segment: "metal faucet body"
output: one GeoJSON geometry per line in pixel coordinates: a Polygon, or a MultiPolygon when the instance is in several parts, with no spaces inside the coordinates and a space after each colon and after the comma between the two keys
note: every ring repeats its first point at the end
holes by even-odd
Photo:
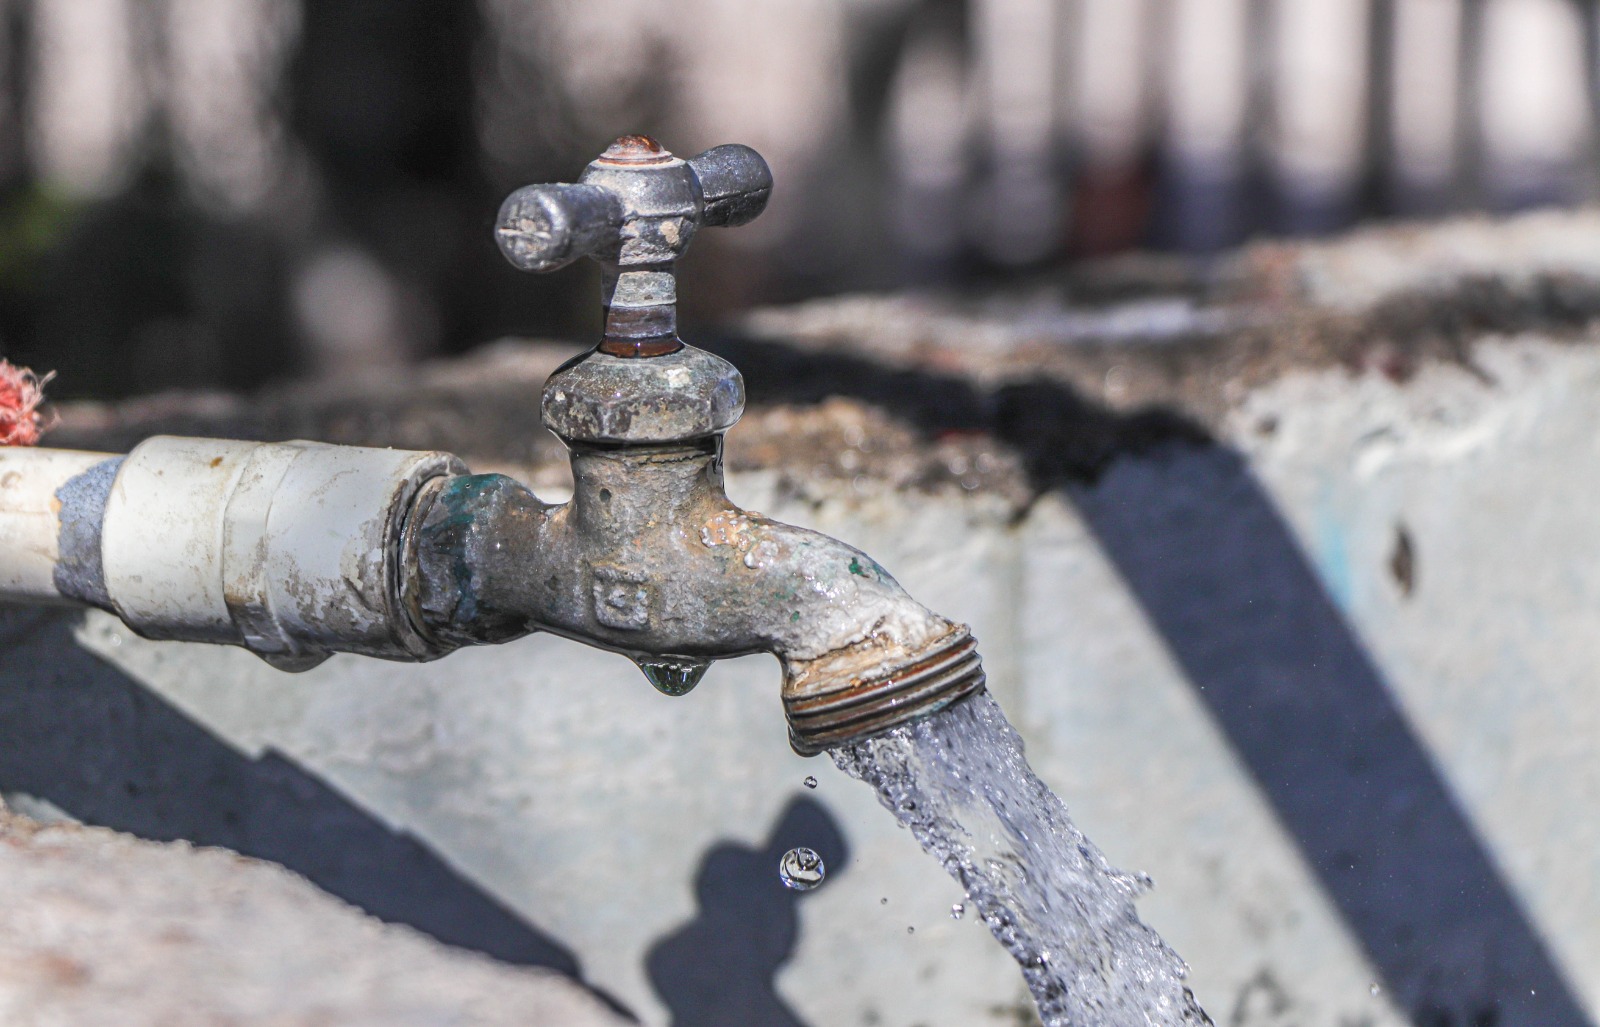
{"type": "Polygon", "coordinates": [[[541,396],[544,422],[570,449],[575,492],[568,504],[548,505],[510,478],[494,475],[442,478],[421,498],[405,538],[418,570],[410,605],[420,629],[444,647],[498,641],[540,629],[630,656],[664,692],[688,691],[712,660],[767,651],[780,658],[792,745],[807,755],[929,712],[981,688],[985,677],[969,632],[914,601],[875,560],[836,539],[738,508],[724,493],[722,438],[744,410],[743,378],[726,360],[683,344],[676,334],[674,263],[701,224],[741,224],[761,212],[772,183],[762,158],[743,146],[720,147],[683,162],[643,137],[624,137],[586,171],[579,186],[528,186],[503,206],[498,239],[514,265],[548,271],[588,252],[605,267],[606,334],[600,345],[552,374],[541,396]]]}

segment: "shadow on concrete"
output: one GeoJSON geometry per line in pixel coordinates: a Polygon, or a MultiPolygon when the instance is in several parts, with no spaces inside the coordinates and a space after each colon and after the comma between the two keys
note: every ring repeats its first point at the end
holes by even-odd
{"type": "Polygon", "coordinates": [[[159,841],[186,840],[280,863],[326,891],[385,921],[410,926],[447,944],[475,950],[510,963],[547,967],[578,978],[580,966],[571,952],[486,893],[415,838],[394,831],[322,781],[275,752],[254,760],[222,742],[178,709],[79,646],[73,636],[74,612],[0,606],[0,789],[46,800],[78,820],[159,841]]]}
{"type": "Polygon", "coordinates": [[[845,869],[849,854],[845,840],[828,811],[813,799],[798,796],[788,804],[763,848],[757,850],[731,843],[715,845],[705,856],[696,879],[698,914],[679,930],[657,942],[648,953],[647,966],[652,983],[678,1027],[806,1027],[775,991],[776,973],[793,953],[798,937],[797,905],[804,895],[783,886],[778,875],[780,858],[797,845],[813,849],[822,857],[831,879],[845,869]]]}
{"type": "Polygon", "coordinates": [[[798,350],[773,343],[726,339],[712,346],[743,369],[753,401],[814,403],[830,395],[854,396],[879,405],[930,432],[986,430],[1023,453],[1037,491],[1057,490],[1076,507],[1264,794],[1378,972],[1394,1002],[1420,1027],[1581,1027],[1590,1023],[1544,943],[1358,637],[1326,591],[1270,497],[1239,454],[1211,439],[1203,427],[1168,409],[1119,414],[1089,402],[1059,382],[1037,380],[983,391],[964,379],[915,369],[889,368],[856,356],[798,350]]]}

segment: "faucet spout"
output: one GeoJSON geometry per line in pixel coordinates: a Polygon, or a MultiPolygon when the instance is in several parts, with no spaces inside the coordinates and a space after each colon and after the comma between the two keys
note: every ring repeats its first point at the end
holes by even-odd
{"type": "Polygon", "coordinates": [[[985,678],[970,633],[912,599],[874,559],[836,539],[741,509],[728,500],[723,489],[720,435],[675,445],[606,447],[572,444],[575,495],[566,505],[547,505],[515,480],[499,475],[460,476],[438,484],[414,534],[419,629],[446,645],[495,642],[539,629],[629,656],[643,667],[672,666],[691,669],[684,692],[710,661],[761,652],[777,655],[783,670],[782,695],[795,751],[809,755],[932,712],[980,688],[985,678]]]}

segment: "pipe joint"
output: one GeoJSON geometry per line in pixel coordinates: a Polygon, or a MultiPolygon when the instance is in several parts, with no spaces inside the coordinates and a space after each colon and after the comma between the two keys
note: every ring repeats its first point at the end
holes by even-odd
{"type": "Polygon", "coordinates": [[[466,470],[454,456],[297,442],[271,444],[155,436],[138,446],[122,461],[104,499],[97,541],[84,537],[81,546],[98,542],[101,603],[146,638],[240,644],[285,670],[305,670],[338,651],[399,660],[428,660],[449,651],[416,630],[406,612],[403,543],[407,519],[420,491],[434,481],[466,470]]]}

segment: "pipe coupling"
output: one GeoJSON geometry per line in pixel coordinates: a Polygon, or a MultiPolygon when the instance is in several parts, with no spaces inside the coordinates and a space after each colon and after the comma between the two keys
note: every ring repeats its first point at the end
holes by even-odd
{"type": "Polygon", "coordinates": [[[155,436],[138,446],[124,459],[106,496],[98,540],[105,603],[139,634],[152,638],[242,645],[284,670],[305,670],[337,651],[408,661],[434,658],[447,652],[417,631],[406,611],[402,545],[407,519],[422,488],[436,477],[466,473],[458,458],[445,454],[292,442],[273,444],[155,436]]]}

